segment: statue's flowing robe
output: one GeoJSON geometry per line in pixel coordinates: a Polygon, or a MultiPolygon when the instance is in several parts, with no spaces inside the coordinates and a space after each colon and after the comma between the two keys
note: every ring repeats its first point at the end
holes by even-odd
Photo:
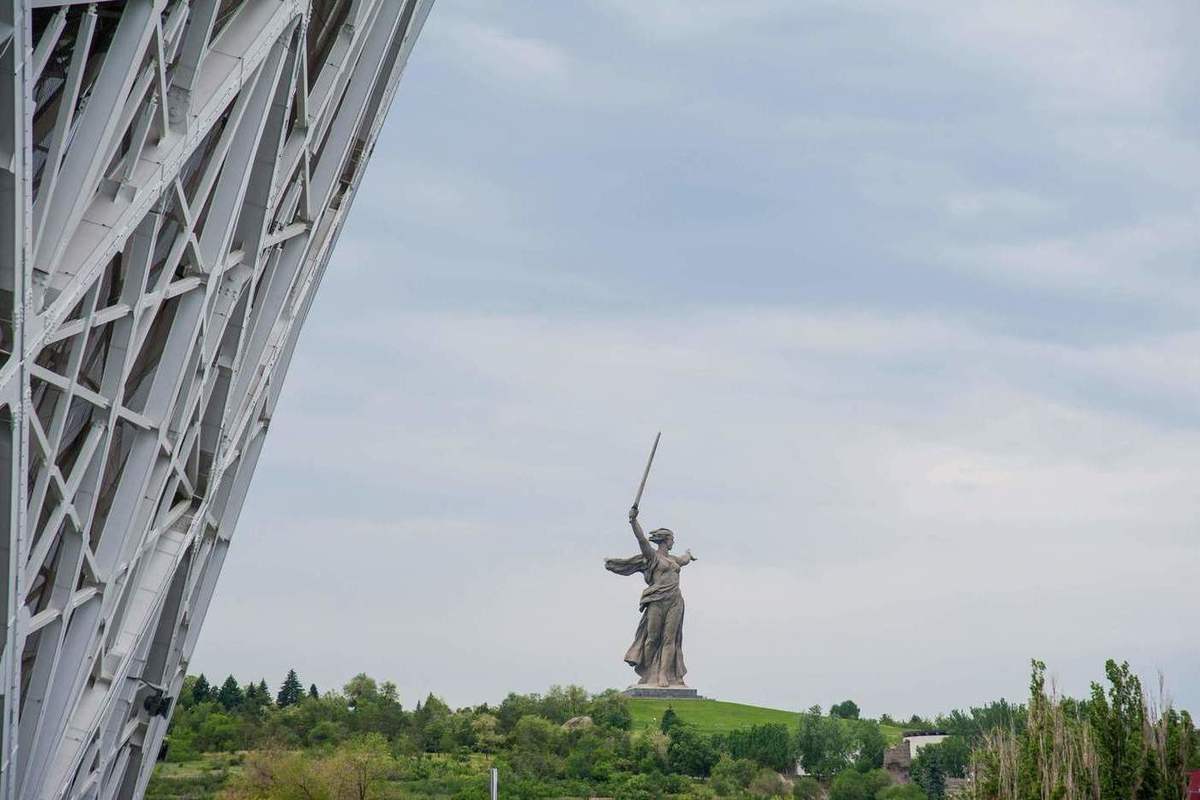
{"type": "Polygon", "coordinates": [[[671,685],[682,685],[687,671],[682,653],[682,628],[684,605],[678,582],[679,564],[672,556],[655,553],[654,558],[648,559],[642,555],[625,558],[605,559],[605,569],[620,575],[632,575],[640,572],[648,586],[641,594],[639,609],[642,614],[633,642],[623,658],[633,668],[643,683],[649,678],[665,652],[668,663],[659,665],[658,669],[671,685]],[[650,636],[650,607],[657,603],[664,613],[655,616],[658,625],[673,628],[672,642],[667,642],[662,630],[658,631],[659,636],[650,636]],[[672,564],[662,563],[665,559],[672,559],[672,564]]]}

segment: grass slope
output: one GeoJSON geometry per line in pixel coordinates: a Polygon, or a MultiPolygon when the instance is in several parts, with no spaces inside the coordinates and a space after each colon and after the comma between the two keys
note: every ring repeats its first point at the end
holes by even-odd
{"type": "MultiPolygon", "coordinates": [[[[662,716],[668,707],[672,708],[681,720],[703,733],[725,732],[758,724],[781,723],[791,728],[796,727],[798,712],[706,699],[678,701],[637,698],[630,698],[629,703],[633,718],[634,730],[658,727],[662,716]]],[[[881,729],[890,745],[900,742],[902,728],[881,724],[881,729]]]]}

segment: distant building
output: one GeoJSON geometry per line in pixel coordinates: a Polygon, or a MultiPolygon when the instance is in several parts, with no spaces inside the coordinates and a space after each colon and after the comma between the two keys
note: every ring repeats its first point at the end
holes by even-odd
{"type": "Polygon", "coordinates": [[[926,731],[910,731],[903,734],[903,741],[909,743],[910,747],[911,757],[916,758],[920,751],[926,746],[939,743],[946,739],[948,735],[946,732],[938,730],[928,730],[926,731]]]}
{"type": "Polygon", "coordinates": [[[911,782],[911,762],[923,748],[931,744],[939,743],[947,738],[948,733],[938,730],[926,730],[924,731],[908,731],[904,733],[900,744],[887,749],[884,756],[883,768],[899,783],[906,784],[911,782]]]}

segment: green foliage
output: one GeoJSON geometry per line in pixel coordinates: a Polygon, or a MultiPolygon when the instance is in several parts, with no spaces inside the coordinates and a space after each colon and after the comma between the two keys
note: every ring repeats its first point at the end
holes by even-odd
{"type": "Polygon", "coordinates": [[[759,765],[748,759],[736,759],[726,753],[721,755],[711,771],[711,785],[718,795],[724,797],[746,790],[760,769],[759,765]]]}
{"type": "Polygon", "coordinates": [[[967,711],[955,710],[946,715],[941,715],[936,719],[935,727],[946,732],[963,738],[972,746],[978,745],[986,735],[996,730],[1009,731],[1020,733],[1025,730],[1027,722],[1027,712],[1025,706],[1011,703],[1002,699],[979,707],[971,707],[967,711]]]}
{"type": "Polygon", "coordinates": [[[860,714],[860,710],[858,706],[854,701],[848,699],[832,706],[829,711],[829,716],[844,719],[859,719],[860,714]]]}
{"type": "Polygon", "coordinates": [[[633,719],[628,700],[625,696],[614,690],[608,690],[592,698],[587,707],[586,712],[596,725],[617,730],[626,731],[631,730],[633,719]]]}
{"type": "Polygon", "coordinates": [[[941,742],[924,746],[913,760],[910,769],[910,775],[915,784],[921,787],[930,800],[942,800],[945,796],[946,778],[967,778],[972,752],[967,740],[960,736],[952,735],[941,742]]]}
{"type": "Polygon", "coordinates": [[[935,745],[931,745],[924,748],[912,762],[910,769],[910,775],[913,782],[920,787],[931,800],[942,800],[945,796],[947,773],[940,754],[935,745]]]}
{"type": "Polygon", "coordinates": [[[789,793],[787,784],[778,773],[770,769],[762,768],[755,775],[748,786],[748,793],[751,797],[758,798],[787,797],[789,793]]]}
{"type": "Polygon", "coordinates": [[[793,783],[793,797],[797,800],[821,800],[823,793],[821,785],[817,780],[809,776],[800,776],[795,779],[793,783]]]}
{"type": "Polygon", "coordinates": [[[553,687],[544,694],[510,694],[499,706],[453,709],[432,693],[408,711],[401,706],[396,685],[359,674],[342,688],[318,697],[285,678],[278,705],[262,681],[240,684],[230,676],[216,692],[197,676],[185,678],[168,737],[165,760],[148,796],[212,800],[219,773],[228,784],[221,800],[337,800],[344,798],[485,798],[487,767],[500,766],[505,798],[603,797],[687,800],[791,796],[812,800],[835,800],[941,800],[948,778],[977,774],[971,800],[1110,800],[1098,790],[1101,773],[1127,780],[1128,771],[1101,771],[1100,754],[1118,749],[1101,741],[1100,730],[1124,749],[1104,762],[1134,765],[1128,795],[1111,795],[1111,800],[1181,800],[1185,770],[1200,758],[1191,717],[1170,709],[1151,715],[1128,668],[1110,664],[1105,690],[1082,702],[1046,695],[1043,666],[1035,662],[1028,708],[1000,702],[938,717],[953,734],[940,744],[923,747],[911,768],[918,785],[893,786],[878,768],[893,728],[862,719],[822,716],[818,707],[800,715],[712,701],[633,701],[612,690],[591,697],[577,687],[553,687]],[[798,759],[811,775],[789,783],[778,774],[791,771],[798,759]],[[224,757],[225,767],[201,767],[224,757]]]}
{"type": "Polygon", "coordinates": [[[229,675],[225,680],[219,690],[216,699],[219,705],[227,711],[232,711],[240,707],[244,699],[244,693],[234,676],[229,675]]]}
{"type": "Polygon", "coordinates": [[[879,768],[882,764],[887,742],[878,724],[868,720],[851,720],[820,716],[819,708],[815,707],[800,716],[794,752],[807,773],[826,781],[851,765],[862,773],[879,768]]]}
{"type": "Polygon", "coordinates": [[[302,685],[299,680],[295,670],[290,668],[281,686],[276,698],[276,704],[282,708],[295,705],[300,702],[304,695],[304,691],[302,685]]]}
{"type": "Polygon", "coordinates": [[[720,754],[710,738],[698,733],[684,724],[677,722],[670,728],[667,758],[668,769],[672,772],[698,777],[707,777],[719,759],[720,754]]]}
{"type": "Polygon", "coordinates": [[[797,758],[796,746],[788,727],[782,724],[773,723],[762,725],[754,725],[747,729],[734,731],[725,736],[725,743],[730,754],[736,758],[747,758],[762,766],[779,772],[791,770],[795,765],[797,758]]]}
{"type": "Polygon", "coordinates": [[[877,724],[869,721],[860,721],[855,727],[854,735],[857,746],[854,758],[854,767],[860,771],[865,772],[882,767],[887,744],[885,737],[877,724]]]}
{"type": "Polygon", "coordinates": [[[905,784],[901,785],[894,785],[883,788],[875,795],[875,800],[928,800],[927,796],[923,790],[917,785],[913,784],[905,784]]]}
{"type": "Polygon", "coordinates": [[[542,717],[530,715],[523,717],[518,721],[509,737],[511,752],[510,766],[513,770],[523,774],[540,778],[552,778],[561,775],[564,770],[562,731],[551,721],[542,717]]]}
{"type": "Polygon", "coordinates": [[[1029,702],[1024,730],[994,728],[972,754],[973,772],[977,778],[972,795],[979,800],[1180,800],[1185,794],[1187,768],[1195,753],[1195,732],[1190,716],[1167,707],[1160,710],[1147,704],[1139,680],[1126,665],[1110,660],[1105,664],[1106,685],[1093,684],[1090,697],[1083,701],[1061,698],[1046,689],[1044,662],[1032,661],[1029,702]]]}
{"type": "Polygon", "coordinates": [[[1143,737],[1145,711],[1140,681],[1131,671],[1127,661],[1118,666],[1111,658],[1104,664],[1109,686],[1107,694],[1100,683],[1092,683],[1088,713],[1099,757],[1101,796],[1108,798],[1131,798],[1139,782],[1139,773],[1144,773],[1146,768],[1146,748],[1143,737]]]}
{"type": "Polygon", "coordinates": [[[838,720],[822,716],[818,707],[814,707],[800,715],[796,743],[797,754],[805,772],[822,780],[828,780],[846,768],[853,754],[853,741],[848,727],[838,720]]]}
{"type": "Polygon", "coordinates": [[[212,690],[208,681],[202,672],[195,680],[191,688],[191,697],[193,703],[201,703],[211,699],[212,690]]]}
{"type": "Polygon", "coordinates": [[[887,773],[881,770],[874,770],[865,773],[854,770],[847,770],[836,776],[831,785],[829,795],[829,800],[875,800],[876,794],[891,784],[891,778],[887,773]]]}
{"type": "Polygon", "coordinates": [[[320,695],[317,688],[316,683],[310,684],[308,693],[309,697],[313,699],[319,699],[320,695]]]}

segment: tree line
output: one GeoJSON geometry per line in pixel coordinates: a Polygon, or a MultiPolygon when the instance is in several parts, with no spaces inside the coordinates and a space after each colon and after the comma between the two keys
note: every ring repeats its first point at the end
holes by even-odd
{"type": "Polygon", "coordinates": [[[629,700],[614,690],[592,695],[579,686],[553,687],[543,694],[510,694],[500,703],[453,709],[432,693],[408,710],[401,704],[396,685],[359,674],[339,690],[320,692],[311,684],[307,690],[291,669],[273,697],[264,681],[240,683],[231,676],[214,688],[203,675],[187,678],[168,734],[167,761],[185,762],[222,751],[243,762],[223,791],[235,800],[406,796],[486,798],[486,767],[499,766],[508,798],[607,796],[617,798],[799,797],[808,800],[944,800],[957,779],[973,779],[961,790],[967,800],[1184,800],[1187,770],[1199,767],[1196,734],[1189,714],[1149,701],[1129,667],[1109,661],[1101,683],[1084,699],[1061,698],[1045,687],[1044,666],[1035,661],[1027,705],[999,701],[910,723],[947,732],[944,742],[924,747],[910,765],[911,784],[899,784],[881,768],[889,742],[878,721],[862,718],[853,700],[834,705],[826,715],[817,706],[797,714],[794,724],[761,724],[723,733],[702,732],[669,708],[653,728],[636,731],[629,700]]]}

